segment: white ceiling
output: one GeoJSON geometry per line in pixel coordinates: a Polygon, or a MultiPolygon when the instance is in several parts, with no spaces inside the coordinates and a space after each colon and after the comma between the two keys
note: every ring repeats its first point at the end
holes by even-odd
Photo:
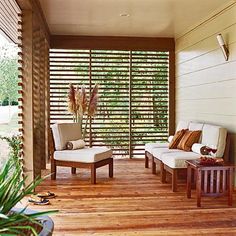
{"type": "Polygon", "coordinates": [[[102,36],[126,36],[149,37],[175,37],[186,31],[190,27],[198,22],[223,5],[229,2],[229,0],[40,0],[41,5],[52,34],[67,35],[79,35],[102,36]],[[120,17],[124,13],[131,15],[128,17],[120,17]]]}

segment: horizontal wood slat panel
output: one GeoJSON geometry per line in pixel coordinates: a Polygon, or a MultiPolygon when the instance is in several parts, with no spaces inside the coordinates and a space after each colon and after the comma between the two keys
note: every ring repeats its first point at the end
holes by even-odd
{"type": "Polygon", "coordinates": [[[5,33],[6,36],[13,42],[17,44],[20,44],[21,40],[21,36],[20,31],[21,31],[19,22],[21,22],[20,17],[21,11],[15,0],[3,0],[1,1],[0,2],[0,30],[5,33]]]}
{"type": "Polygon", "coordinates": [[[143,51],[90,50],[76,50],[52,49],[50,53],[50,111],[51,123],[58,122],[72,122],[72,116],[67,109],[67,94],[69,82],[81,86],[83,83],[89,91],[96,83],[99,84],[99,103],[98,112],[95,118],[91,120],[88,130],[90,134],[87,140],[94,146],[106,145],[113,148],[115,156],[127,155],[131,156],[144,155],[144,144],[150,142],[163,141],[167,139],[168,131],[168,120],[169,80],[168,76],[169,66],[169,52],[143,51]]]}

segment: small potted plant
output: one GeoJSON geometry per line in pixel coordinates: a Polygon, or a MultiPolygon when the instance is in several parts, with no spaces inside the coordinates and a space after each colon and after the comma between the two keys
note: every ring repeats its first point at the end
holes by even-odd
{"type": "Polygon", "coordinates": [[[22,168],[21,161],[19,156],[21,141],[18,136],[13,136],[15,137],[9,138],[4,137],[5,140],[8,141],[11,148],[9,158],[3,167],[0,172],[0,235],[36,235],[47,236],[52,235],[53,227],[53,221],[49,217],[45,216],[50,213],[56,212],[57,211],[38,212],[32,211],[26,208],[20,209],[15,208],[16,204],[18,203],[26,196],[33,193],[35,188],[44,180],[39,178],[25,187],[25,183],[26,177],[22,177],[22,168]]]}

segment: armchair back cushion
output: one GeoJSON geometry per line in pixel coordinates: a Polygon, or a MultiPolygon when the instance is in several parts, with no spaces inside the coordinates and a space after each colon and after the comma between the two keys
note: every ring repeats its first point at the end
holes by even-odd
{"type": "Polygon", "coordinates": [[[51,126],[52,130],[55,147],[55,150],[60,151],[66,149],[66,144],[69,140],[70,141],[81,139],[81,128],[80,124],[76,123],[57,123],[59,124],[54,124],[51,126]]]}

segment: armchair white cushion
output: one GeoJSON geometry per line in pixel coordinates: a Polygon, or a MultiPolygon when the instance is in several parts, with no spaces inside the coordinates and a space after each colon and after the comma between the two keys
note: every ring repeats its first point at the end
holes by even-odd
{"type": "Polygon", "coordinates": [[[105,147],[94,147],[92,148],[86,148],[74,150],[69,150],[55,151],[54,154],[54,158],[55,160],[64,161],[81,162],[86,163],[92,163],[100,161],[111,157],[112,155],[112,150],[105,147]]]}
{"type": "Polygon", "coordinates": [[[81,128],[80,124],[76,123],[59,123],[57,124],[53,124],[51,127],[52,130],[55,147],[55,148],[57,151],[66,149],[66,144],[69,140],[70,141],[81,139],[81,128]]]}

